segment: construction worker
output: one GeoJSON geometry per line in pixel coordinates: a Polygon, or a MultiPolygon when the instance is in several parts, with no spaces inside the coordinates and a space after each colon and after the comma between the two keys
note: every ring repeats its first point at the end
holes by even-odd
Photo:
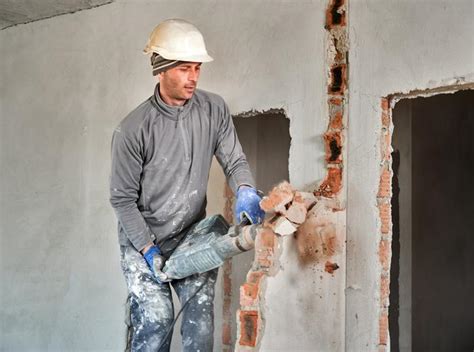
{"type": "Polygon", "coordinates": [[[235,216],[238,222],[245,218],[254,223],[261,223],[264,214],[259,205],[260,198],[255,188],[255,183],[235,131],[228,107],[220,96],[196,88],[202,63],[214,60],[208,54],[201,34],[195,26],[183,20],[174,19],[163,21],[153,31],[143,52],[151,55],[152,72],[158,79],[154,94],[129,114],[114,131],[112,142],[112,160],[110,200],[117,216],[122,268],[129,292],[131,339],[131,351],[169,351],[174,313],[171,291],[171,285],[184,306],[181,330],[184,351],[213,351],[213,303],[217,269],[170,282],[162,271],[165,261],[183,240],[191,238],[196,231],[210,231],[205,220],[206,190],[212,158],[216,156],[236,197],[235,216]]]}

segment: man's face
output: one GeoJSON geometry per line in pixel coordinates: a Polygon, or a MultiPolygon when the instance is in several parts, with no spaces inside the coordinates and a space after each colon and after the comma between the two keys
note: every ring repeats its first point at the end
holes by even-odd
{"type": "Polygon", "coordinates": [[[159,74],[160,86],[160,94],[165,103],[175,106],[183,105],[186,101],[192,97],[197,86],[198,79],[199,79],[201,63],[185,62],[177,66],[159,74]]]}

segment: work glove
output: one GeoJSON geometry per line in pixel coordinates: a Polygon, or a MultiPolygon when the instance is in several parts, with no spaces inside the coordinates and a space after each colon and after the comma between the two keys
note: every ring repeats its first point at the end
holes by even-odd
{"type": "Polygon", "coordinates": [[[143,255],[145,260],[150,268],[156,279],[159,283],[163,283],[169,281],[167,276],[162,270],[164,266],[165,262],[165,258],[161,254],[159,247],[153,244],[143,255]]]}
{"type": "Polygon", "coordinates": [[[249,222],[252,224],[258,224],[262,223],[265,215],[265,212],[261,209],[259,204],[262,198],[258,193],[256,189],[248,186],[240,186],[237,192],[237,198],[235,208],[235,218],[238,225],[245,224],[249,222]]]}

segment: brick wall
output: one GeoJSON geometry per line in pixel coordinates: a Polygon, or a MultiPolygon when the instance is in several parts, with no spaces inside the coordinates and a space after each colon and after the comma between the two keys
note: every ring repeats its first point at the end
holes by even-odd
{"type": "Polygon", "coordinates": [[[378,235],[379,245],[378,253],[381,272],[379,284],[380,309],[379,322],[379,335],[378,348],[380,352],[384,351],[388,351],[389,332],[388,321],[388,315],[389,299],[391,251],[392,230],[391,207],[391,198],[392,194],[391,187],[392,177],[391,140],[393,128],[391,117],[390,100],[384,97],[381,102],[382,117],[381,115],[382,125],[380,142],[381,152],[381,162],[379,188],[377,195],[377,203],[379,211],[380,231],[378,235]]]}

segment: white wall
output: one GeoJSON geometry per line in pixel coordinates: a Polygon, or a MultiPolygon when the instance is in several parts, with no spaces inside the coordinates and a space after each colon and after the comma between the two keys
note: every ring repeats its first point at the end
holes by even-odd
{"type": "Polygon", "coordinates": [[[350,92],[348,142],[348,156],[347,281],[347,288],[346,329],[346,350],[351,351],[375,350],[378,339],[379,293],[378,283],[380,278],[378,256],[379,226],[376,198],[380,172],[380,149],[379,132],[381,128],[380,98],[390,94],[447,85],[460,81],[474,82],[474,75],[473,2],[469,0],[423,1],[378,1],[374,0],[364,1],[355,0],[350,2],[349,13],[350,43],[350,92]]]}
{"type": "MultiPolygon", "coordinates": [[[[1,275],[2,281],[0,314],[2,349],[19,351],[38,350],[63,351],[116,351],[123,348],[123,307],[126,291],[120,268],[114,216],[108,202],[108,187],[110,140],[113,129],[128,112],[152,93],[154,83],[147,58],[141,52],[148,35],[155,25],[165,18],[182,17],[196,24],[203,32],[215,62],[204,65],[200,87],[223,94],[233,114],[254,109],[284,108],[291,122],[290,178],[294,185],[301,188],[323,177],[323,151],[321,135],[326,128],[323,71],[323,1],[119,1],[107,6],[6,29],[0,32],[1,166],[1,275]]],[[[267,324],[265,345],[270,349],[272,339],[283,335],[279,323],[287,310],[292,311],[284,348],[294,342],[309,348],[316,340],[314,336],[306,338],[303,327],[297,324],[298,315],[305,312],[314,283],[306,284],[289,257],[285,257],[283,280],[269,285],[268,305],[278,307],[271,319],[278,325],[267,324]],[[302,298],[303,302],[294,314],[291,306],[282,309],[284,301],[302,298]],[[295,276],[300,293],[296,295],[292,279],[285,273],[295,276]]],[[[319,316],[308,317],[314,331],[318,331],[319,316]]]]}
{"type": "MultiPolygon", "coordinates": [[[[297,188],[308,189],[325,175],[322,136],[327,127],[325,92],[326,83],[324,18],[326,1],[285,0],[245,1],[122,1],[106,6],[7,29],[0,32],[1,180],[1,339],[4,350],[97,351],[116,351],[122,349],[124,282],[119,268],[114,215],[107,201],[110,139],[114,127],[133,108],[151,94],[154,83],[148,62],[141,52],[149,33],[158,22],[168,17],[182,17],[194,22],[203,32],[215,62],[204,65],[200,87],[223,94],[233,114],[254,109],[283,108],[291,121],[290,180],[297,188]]],[[[441,1],[366,1],[352,0],[349,7],[350,47],[350,88],[348,146],[348,260],[345,346],[348,351],[374,350],[378,336],[377,237],[379,224],[375,200],[379,174],[380,98],[391,93],[448,84],[454,77],[473,82],[473,6],[471,0],[441,1]]],[[[319,268],[299,268],[292,238],[284,242],[281,273],[268,281],[266,300],[267,318],[262,350],[344,350],[344,267],[338,270],[334,278],[320,275],[319,268]]]]}

